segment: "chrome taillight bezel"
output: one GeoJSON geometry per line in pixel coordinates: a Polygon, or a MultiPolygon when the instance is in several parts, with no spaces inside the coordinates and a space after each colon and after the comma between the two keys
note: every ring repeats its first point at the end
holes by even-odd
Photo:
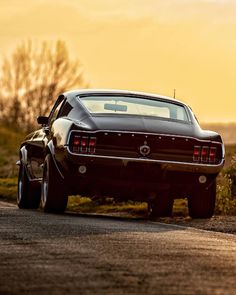
{"type": "Polygon", "coordinates": [[[96,150],[96,145],[97,139],[95,136],[91,136],[77,133],[78,132],[72,132],[70,135],[69,144],[69,148],[73,153],[82,154],[95,154],[96,150]]]}
{"type": "Polygon", "coordinates": [[[209,146],[205,145],[201,146],[199,145],[195,145],[193,149],[193,162],[199,163],[212,164],[216,163],[217,159],[217,147],[213,146],[209,146]]]}

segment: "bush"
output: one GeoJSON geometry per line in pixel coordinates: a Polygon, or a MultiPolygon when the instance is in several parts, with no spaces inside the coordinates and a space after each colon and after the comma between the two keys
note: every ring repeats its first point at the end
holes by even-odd
{"type": "Polygon", "coordinates": [[[228,168],[224,169],[220,175],[219,175],[217,183],[217,193],[216,202],[215,213],[218,214],[231,215],[235,215],[236,213],[236,170],[235,163],[232,163],[228,168]]]}

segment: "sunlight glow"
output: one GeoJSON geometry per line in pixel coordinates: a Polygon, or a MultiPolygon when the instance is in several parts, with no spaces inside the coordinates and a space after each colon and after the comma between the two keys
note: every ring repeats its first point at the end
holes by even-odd
{"type": "Polygon", "coordinates": [[[34,41],[62,39],[66,41],[69,49],[72,54],[83,62],[92,87],[99,88],[110,88],[127,89],[151,92],[172,96],[175,88],[177,98],[181,99],[192,107],[196,113],[200,121],[208,122],[213,121],[236,121],[236,101],[235,97],[236,89],[235,77],[236,61],[236,1],[230,0],[128,0],[59,0],[55,1],[37,0],[25,0],[23,5],[21,1],[13,0],[1,0],[0,19],[0,55],[9,54],[19,42],[30,38],[34,41]]]}

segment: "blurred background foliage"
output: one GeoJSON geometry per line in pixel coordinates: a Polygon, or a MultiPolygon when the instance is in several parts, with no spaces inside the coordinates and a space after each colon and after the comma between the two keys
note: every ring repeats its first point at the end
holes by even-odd
{"type": "Polygon", "coordinates": [[[77,88],[88,88],[89,84],[85,80],[83,67],[80,61],[71,59],[65,42],[59,40],[54,43],[44,42],[38,45],[29,40],[21,43],[13,52],[10,56],[3,58],[0,70],[0,123],[6,126],[19,129],[24,132],[28,132],[32,130],[36,127],[36,117],[40,115],[47,115],[58,94],[70,89],[77,88]]]}

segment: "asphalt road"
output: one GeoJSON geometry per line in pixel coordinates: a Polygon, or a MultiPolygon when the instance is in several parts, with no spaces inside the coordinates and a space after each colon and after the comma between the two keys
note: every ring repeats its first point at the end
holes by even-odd
{"type": "Polygon", "coordinates": [[[131,220],[98,216],[84,216],[72,214],[56,215],[45,214],[41,211],[19,210],[15,206],[0,202],[0,294],[48,294],[52,295],[69,294],[147,294],[212,294],[236,294],[236,235],[212,232],[142,220],[131,220]]]}

